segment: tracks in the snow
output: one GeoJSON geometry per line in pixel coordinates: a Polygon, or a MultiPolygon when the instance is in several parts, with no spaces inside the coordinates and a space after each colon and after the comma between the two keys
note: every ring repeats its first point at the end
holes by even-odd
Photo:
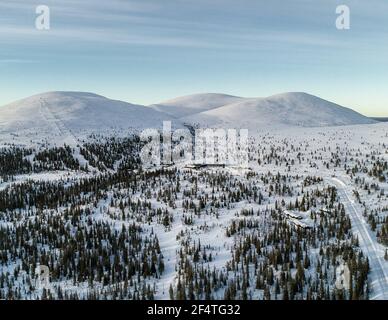
{"type": "Polygon", "coordinates": [[[330,180],[337,188],[341,201],[345,207],[345,209],[351,220],[353,233],[358,237],[360,247],[369,260],[370,268],[370,276],[369,274],[371,289],[370,299],[376,300],[388,300],[388,262],[384,260],[385,247],[377,242],[375,235],[373,234],[363,216],[352,197],[350,188],[342,180],[335,178],[330,180]]]}

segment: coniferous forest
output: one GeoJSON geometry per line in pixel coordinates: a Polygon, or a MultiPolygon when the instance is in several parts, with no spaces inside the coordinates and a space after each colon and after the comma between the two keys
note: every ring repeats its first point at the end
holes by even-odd
{"type": "Polygon", "coordinates": [[[324,145],[312,148],[307,141],[282,141],[280,145],[270,136],[265,145],[250,144],[250,168],[212,167],[191,168],[184,165],[162,166],[144,169],[138,156],[142,145],[137,135],[125,138],[107,138],[92,135],[80,145],[45,148],[28,148],[10,145],[0,149],[0,299],[142,299],[207,300],[212,299],[317,300],[368,299],[370,295],[370,261],[352,227],[352,220],[340,191],[326,176],[312,173],[319,166],[328,170],[342,171],[353,180],[356,186],[351,195],[360,207],[378,241],[387,246],[387,218],[380,212],[387,212],[387,196],[381,184],[387,180],[387,162],[374,155],[365,158],[359,150],[334,148],[324,145]],[[376,195],[377,205],[368,205],[365,200],[367,194],[376,195]],[[308,173],[301,171],[301,167],[313,169],[308,173]],[[48,269],[48,274],[41,273],[43,267],[48,269]]]}

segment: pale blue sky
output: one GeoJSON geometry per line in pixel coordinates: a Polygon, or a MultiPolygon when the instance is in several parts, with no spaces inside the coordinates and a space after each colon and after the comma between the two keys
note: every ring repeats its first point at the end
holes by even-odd
{"type": "Polygon", "coordinates": [[[388,0],[289,0],[112,0],[108,1],[90,0],[0,0],[0,105],[37,93],[55,90],[89,91],[134,103],[149,104],[178,96],[201,92],[220,92],[243,96],[265,96],[286,91],[305,91],[352,108],[367,115],[388,116],[388,0]],[[35,29],[35,7],[41,3],[51,7],[51,31],[39,31],[35,29]],[[347,4],[351,11],[351,30],[340,31],[335,28],[335,7],[340,4],[347,4]]]}

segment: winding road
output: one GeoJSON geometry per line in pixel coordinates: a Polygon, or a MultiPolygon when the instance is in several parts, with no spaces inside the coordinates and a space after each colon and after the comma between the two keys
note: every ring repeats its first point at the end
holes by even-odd
{"type": "Polygon", "coordinates": [[[352,189],[343,181],[337,178],[330,178],[331,182],[337,187],[338,194],[345,208],[346,213],[349,214],[351,220],[353,233],[358,237],[360,247],[369,260],[370,268],[369,280],[371,290],[369,298],[372,300],[388,300],[388,262],[384,260],[385,247],[378,243],[375,235],[371,230],[367,222],[363,216],[361,208],[354,200],[352,194],[352,189]]]}

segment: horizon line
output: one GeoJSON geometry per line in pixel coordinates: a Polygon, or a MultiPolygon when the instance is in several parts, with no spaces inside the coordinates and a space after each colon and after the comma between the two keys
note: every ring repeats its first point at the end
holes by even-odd
{"type": "Polygon", "coordinates": [[[350,109],[368,118],[384,119],[388,119],[388,114],[384,115],[367,115],[357,110],[353,107],[346,106],[342,104],[323,98],[320,96],[303,91],[286,91],[268,95],[264,96],[260,96],[248,97],[243,95],[239,95],[221,92],[199,92],[181,95],[176,96],[169,98],[164,99],[161,101],[148,104],[141,103],[129,101],[126,99],[118,99],[113,97],[109,97],[109,95],[101,94],[91,91],[62,90],[52,90],[50,91],[46,91],[35,93],[34,94],[15,99],[9,102],[0,105],[0,108],[24,99],[45,94],[56,93],[79,93],[90,94],[102,97],[110,100],[114,100],[124,102],[130,104],[148,107],[172,100],[187,97],[199,95],[221,95],[239,98],[246,99],[263,99],[273,97],[278,95],[291,94],[304,94],[318,98],[334,104],[337,104],[338,106],[350,109]]]}

